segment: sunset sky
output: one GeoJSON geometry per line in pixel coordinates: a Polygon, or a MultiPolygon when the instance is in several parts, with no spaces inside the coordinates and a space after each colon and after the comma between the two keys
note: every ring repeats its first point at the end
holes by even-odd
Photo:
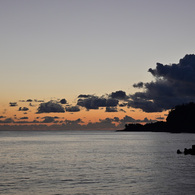
{"type": "Polygon", "coordinates": [[[152,122],[158,120],[165,120],[169,110],[178,104],[195,101],[195,60],[193,55],[185,55],[195,53],[195,11],[195,0],[80,0],[5,0],[0,0],[0,22],[1,26],[0,35],[0,51],[1,55],[0,62],[0,87],[1,91],[0,102],[0,130],[7,129],[98,129],[114,129],[123,128],[125,123],[136,122],[152,122]]]}

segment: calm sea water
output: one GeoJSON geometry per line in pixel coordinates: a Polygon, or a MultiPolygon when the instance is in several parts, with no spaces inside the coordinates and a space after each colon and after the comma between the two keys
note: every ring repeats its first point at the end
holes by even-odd
{"type": "Polygon", "coordinates": [[[176,154],[176,149],[190,148],[192,144],[195,144],[195,134],[189,134],[150,133],[146,132],[137,133],[105,131],[49,131],[18,131],[13,132],[0,131],[0,194],[12,194],[16,195],[43,194],[51,195],[68,194],[84,194],[88,195],[97,194],[118,194],[122,195],[129,194],[152,194],[195,195],[195,156],[181,154],[181,155],[176,154]]]}

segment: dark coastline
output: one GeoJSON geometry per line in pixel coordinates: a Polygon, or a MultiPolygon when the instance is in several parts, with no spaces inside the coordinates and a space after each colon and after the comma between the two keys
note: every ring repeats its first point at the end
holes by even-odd
{"type": "Polygon", "coordinates": [[[127,132],[160,132],[179,133],[195,133],[195,122],[194,124],[195,117],[194,119],[195,113],[195,103],[191,102],[191,103],[180,105],[177,106],[170,111],[166,119],[166,121],[160,121],[152,123],[148,123],[144,125],[138,123],[136,124],[126,124],[124,129],[118,131],[127,132]]]}

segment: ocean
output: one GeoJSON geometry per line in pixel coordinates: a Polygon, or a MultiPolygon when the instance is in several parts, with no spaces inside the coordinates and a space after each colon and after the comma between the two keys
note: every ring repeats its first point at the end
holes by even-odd
{"type": "Polygon", "coordinates": [[[175,195],[195,195],[195,156],[176,153],[177,149],[184,150],[184,148],[190,148],[195,142],[195,134],[179,134],[163,133],[141,132],[125,132],[103,131],[0,131],[0,195],[8,195],[12,194],[17,195],[37,195],[41,194],[48,195],[94,195],[104,194],[109,195],[125,194],[146,195],[170,194],[175,195]]]}

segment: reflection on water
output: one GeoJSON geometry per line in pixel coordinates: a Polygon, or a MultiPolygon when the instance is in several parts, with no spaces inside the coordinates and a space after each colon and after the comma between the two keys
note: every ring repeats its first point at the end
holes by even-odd
{"type": "Polygon", "coordinates": [[[194,184],[195,178],[195,156],[176,155],[176,150],[188,147],[195,143],[195,134],[146,133],[115,132],[109,131],[66,131],[62,132],[58,131],[53,132],[33,131],[26,132],[0,132],[0,146],[1,150],[0,157],[0,194],[91,194],[174,194],[195,194],[194,184]]]}

